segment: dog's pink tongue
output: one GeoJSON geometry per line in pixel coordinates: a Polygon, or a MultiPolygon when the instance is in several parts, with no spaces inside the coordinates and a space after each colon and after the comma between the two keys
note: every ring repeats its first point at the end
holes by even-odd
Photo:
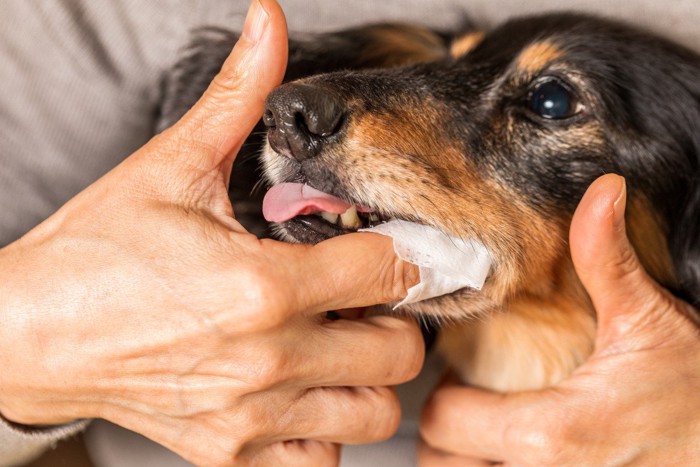
{"type": "Polygon", "coordinates": [[[268,191],[263,200],[263,214],[266,220],[273,222],[284,222],[298,215],[312,214],[324,211],[336,214],[343,214],[352,204],[306,185],[299,183],[283,183],[274,186],[268,191]]]}

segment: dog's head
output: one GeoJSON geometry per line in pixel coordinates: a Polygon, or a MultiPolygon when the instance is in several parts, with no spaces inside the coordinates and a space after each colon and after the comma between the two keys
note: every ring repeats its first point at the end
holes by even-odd
{"type": "Polygon", "coordinates": [[[582,306],[588,306],[575,282],[566,243],[570,219],[587,186],[603,173],[617,173],[626,177],[628,188],[628,232],[645,266],[658,281],[697,305],[700,298],[700,199],[698,167],[700,138],[700,60],[685,49],[619,24],[587,17],[560,14],[514,20],[485,35],[472,34],[456,39],[442,57],[411,66],[322,74],[284,85],[269,95],[264,120],[269,129],[263,165],[270,183],[301,182],[332,196],[323,201],[333,204],[336,198],[360,207],[360,216],[327,214],[298,215],[279,223],[284,236],[294,241],[313,243],[383,219],[397,218],[434,226],[450,234],[480,240],[492,254],[493,269],[482,291],[465,290],[418,305],[415,310],[458,317],[497,307],[524,296],[544,298],[566,294],[582,306]]]}

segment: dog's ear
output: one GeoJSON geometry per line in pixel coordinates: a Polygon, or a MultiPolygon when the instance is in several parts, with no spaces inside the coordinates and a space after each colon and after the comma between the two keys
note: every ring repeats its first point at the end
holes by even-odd
{"type": "Polygon", "coordinates": [[[447,56],[451,35],[414,25],[395,23],[381,23],[328,33],[299,36],[290,40],[290,58],[285,81],[296,80],[310,75],[345,70],[356,70],[372,68],[383,68],[422,63],[438,60],[447,56]]]}
{"type": "MultiPolygon", "coordinates": [[[[435,31],[419,26],[394,23],[384,23],[343,30],[338,32],[292,36],[289,43],[289,59],[284,81],[290,81],[316,74],[345,70],[391,67],[421,63],[438,60],[447,56],[452,37],[451,33],[435,31]]],[[[219,70],[240,35],[222,28],[207,27],[195,30],[189,44],[174,67],[167,73],[163,82],[161,104],[155,131],[161,131],[171,125],[185,113],[198,99],[219,70]]]]}
{"type": "Polygon", "coordinates": [[[668,118],[666,129],[668,133],[673,134],[677,143],[675,147],[679,154],[674,156],[678,159],[667,165],[674,168],[674,174],[667,173],[669,179],[664,181],[668,187],[669,198],[674,201],[666,204],[666,209],[669,228],[669,243],[673,260],[677,274],[678,289],[675,293],[700,311],[700,82],[697,77],[700,76],[700,57],[682,49],[673,51],[677,53],[677,60],[670,60],[672,69],[664,70],[667,76],[672,76],[678,87],[671,89],[672,93],[663,105],[675,113],[675,118],[668,118]]]}
{"type": "Polygon", "coordinates": [[[688,196],[679,222],[676,226],[674,256],[676,260],[680,282],[680,289],[684,292],[680,295],[691,303],[696,309],[700,310],[700,177],[695,176],[694,184],[688,196]]]}
{"type": "Polygon", "coordinates": [[[687,99],[676,104],[684,107],[682,121],[672,123],[680,126],[687,136],[683,146],[684,156],[683,165],[684,173],[678,174],[680,187],[684,190],[684,195],[680,198],[675,216],[676,221],[671,233],[671,251],[678,274],[679,295],[694,306],[700,312],[700,80],[700,57],[689,54],[683,58],[675,75],[686,92],[687,99]]]}
{"type": "Polygon", "coordinates": [[[676,295],[700,308],[700,79],[700,57],[688,50],[660,39],[646,37],[643,42],[630,41],[633,59],[620,55],[618,62],[624,65],[615,70],[615,86],[619,87],[616,92],[610,92],[618,101],[614,101],[611,124],[620,126],[617,159],[618,169],[627,178],[630,191],[628,224],[630,236],[649,272],[676,295]]]}
{"type": "Polygon", "coordinates": [[[173,67],[165,73],[161,85],[160,105],[158,111],[155,127],[157,133],[174,124],[178,120],[197,102],[221,68],[239,37],[237,33],[222,28],[208,27],[193,31],[191,39],[173,67]]]}

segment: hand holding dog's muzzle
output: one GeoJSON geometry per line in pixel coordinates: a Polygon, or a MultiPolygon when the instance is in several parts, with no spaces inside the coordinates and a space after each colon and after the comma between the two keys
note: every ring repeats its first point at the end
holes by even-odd
{"type": "Polygon", "coordinates": [[[624,216],[626,196],[623,179],[614,175],[605,175],[591,186],[578,207],[571,226],[571,251],[577,273],[589,294],[597,311],[598,327],[594,354],[567,379],[554,387],[542,390],[508,394],[498,394],[447,382],[437,389],[424,411],[421,427],[423,441],[419,453],[421,466],[490,465],[486,459],[521,466],[562,465],[590,466],[609,465],[694,465],[699,457],[700,404],[697,395],[700,385],[700,339],[690,306],[674,297],[651,279],[642,266],[626,236],[624,216]]]}
{"type": "Polygon", "coordinates": [[[157,137],[19,241],[0,251],[0,342],[13,342],[0,353],[0,411],[7,419],[24,424],[57,424],[80,418],[102,417],[141,433],[200,465],[332,465],[338,461],[338,443],[370,442],[391,436],[401,416],[396,396],[386,386],[409,380],[418,372],[423,360],[423,342],[417,325],[410,319],[379,316],[356,320],[326,321],[323,312],[400,300],[417,280],[417,270],[394,256],[390,239],[370,234],[347,235],[312,247],[257,240],[235,221],[227,193],[228,177],[237,151],[260,116],[265,95],[282,80],[286,51],[286,31],[282,12],[274,0],[260,0],[251,9],[242,38],[203,98],[181,121],[157,137]]]}

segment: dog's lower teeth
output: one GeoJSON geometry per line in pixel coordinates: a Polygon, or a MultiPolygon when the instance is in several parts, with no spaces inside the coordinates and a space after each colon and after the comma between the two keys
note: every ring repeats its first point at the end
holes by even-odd
{"type": "Polygon", "coordinates": [[[324,211],[320,213],[320,215],[323,219],[332,224],[336,224],[338,221],[339,215],[337,214],[332,213],[324,211]]]}
{"type": "Polygon", "coordinates": [[[370,213],[369,216],[369,221],[374,222],[379,222],[380,220],[379,216],[373,213],[370,213]]]}
{"type": "Polygon", "coordinates": [[[361,227],[361,222],[358,216],[356,207],[354,205],[349,208],[344,213],[340,215],[340,225],[345,228],[354,229],[361,227]]]}

